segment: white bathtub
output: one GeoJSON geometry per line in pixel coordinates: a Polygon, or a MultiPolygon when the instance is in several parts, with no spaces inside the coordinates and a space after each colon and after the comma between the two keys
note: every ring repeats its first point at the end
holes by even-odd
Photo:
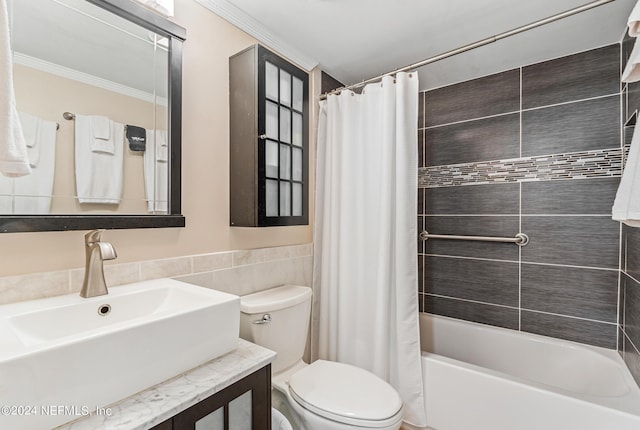
{"type": "Polygon", "coordinates": [[[437,316],[421,314],[421,333],[423,373],[425,387],[428,427],[438,430],[640,430],[640,392],[624,363],[615,351],[565,341],[437,316]]]}

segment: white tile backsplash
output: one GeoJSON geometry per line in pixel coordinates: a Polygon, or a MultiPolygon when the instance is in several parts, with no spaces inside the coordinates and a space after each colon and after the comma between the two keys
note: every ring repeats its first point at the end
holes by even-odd
{"type": "Polygon", "coordinates": [[[228,269],[213,271],[212,288],[237,295],[244,295],[285,284],[296,284],[310,286],[311,272],[311,256],[307,257],[299,257],[242,266],[228,269]]]}
{"type": "Polygon", "coordinates": [[[197,255],[193,256],[193,272],[195,273],[204,272],[232,267],[233,263],[232,252],[223,252],[221,253],[197,255]]]}
{"type": "Polygon", "coordinates": [[[235,251],[232,253],[233,263],[234,267],[242,266],[259,263],[263,262],[265,253],[264,249],[255,249],[253,250],[247,250],[235,251]]]}
{"type": "Polygon", "coordinates": [[[308,243],[310,244],[295,245],[287,247],[289,249],[290,257],[294,257],[311,256],[313,255],[313,243],[308,243]]]}
{"type": "Polygon", "coordinates": [[[69,271],[36,273],[25,275],[0,278],[0,304],[5,304],[22,301],[38,299],[53,296],[63,295],[69,293],[70,277],[69,271]]]}
{"type": "MultiPolygon", "coordinates": [[[[312,260],[313,244],[298,245],[193,255],[173,258],[119,264],[108,262],[104,264],[105,277],[108,286],[116,286],[156,278],[171,277],[197,285],[239,295],[242,295],[287,283],[311,286],[312,260]]],[[[85,269],[79,268],[69,270],[4,277],[0,277],[0,304],[5,304],[80,292],[85,269]]]]}
{"type": "Polygon", "coordinates": [[[182,257],[148,261],[140,263],[141,280],[147,280],[159,278],[180,276],[193,273],[193,258],[189,256],[190,257],[182,257]]]}

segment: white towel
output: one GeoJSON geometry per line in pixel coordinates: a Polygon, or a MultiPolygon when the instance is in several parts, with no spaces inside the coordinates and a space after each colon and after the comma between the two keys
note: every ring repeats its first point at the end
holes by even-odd
{"type": "Polygon", "coordinates": [[[113,155],[115,152],[115,140],[111,138],[111,120],[104,116],[90,116],[91,128],[92,133],[91,148],[92,152],[99,152],[113,155]]]}
{"type": "Polygon", "coordinates": [[[168,165],[166,153],[167,153],[167,132],[163,130],[154,130],[146,129],[146,147],[144,155],[144,174],[145,192],[148,205],[148,212],[153,213],[168,213],[168,165]],[[163,152],[162,148],[164,144],[164,158],[162,159],[163,152]],[[157,156],[160,152],[160,157],[157,156]]]}
{"type": "Polygon", "coordinates": [[[637,127],[634,132],[628,157],[617,192],[612,209],[612,219],[634,227],[640,227],[640,132],[637,127]]]}
{"type": "Polygon", "coordinates": [[[166,131],[162,130],[157,130],[155,135],[155,139],[156,145],[155,143],[156,153],[156,161],[168,162],[168,154],[167,135],[166,131]]]}
{"type": "Polygon", "coordinates": [[[0,214],[4,215],[7,214],[14,214],[14,205],[15,201],[14,194],[14,186],[16,178],[0,175],[0,214]]]}
{"type": "Polygon", "coordinates": [[[622,82],[635,82],[640,80],[640,43],[636,40],[628,61],[621,78],[622,82]]]}
{"type": "Polygon", "coordinates": [[[114,147],[114,154],[92,151],[92,146],[94,138],[90,116],[76,114],[75,125],[75,164],[77,197],[80,203],[119,204],[122,196],[123,180],[124,125],[110,121],[110,140],[114,147]]]}
{"type": "Polygon", "coordinates": [[[56,122],[41,120],[39,118],[38,133],[35,139],[34,147],[39,148],[39,160],[38,165],[32,168],[32,174],[17,178],[8,178],[0,176],[0,214],[22,214],[29,215],[50,213],[53,191],[55,168],[56,142],[56,122]]]}
{"type": "Polygon", "coordinates": [[[27,147],[27,152],[29,163],[32,168],[38,166],[40,155],[39,137],[41,124],[41,119],[33,115],[23,112],[19,112],[19,115],[27,147]]]}
{"type": "Polygon", "coordinates": [[[16,197],[15,206],[15,214],[46,214],[50,213],[54,182],[56,156],[56,142],[57,132],[56,128],[57,124],[52,121],[40,120],[39,124],[38,133],[35,146],[39,149],[39,161],[36,167],[34,165],[32,174],[24,177],[15,179],[15,193],[16,197]]]}
{"type": "Polygon", "coordinates": [[[637,2],[632,11],[628,19],[628,30],[629,36],[633,37],[637,37],[640,33],[640,2],[637,2]]]}
{"type": "Polygon", "coordinates": [[[27,149],[16,106],[15,95],[13,84],[13,74],[12,55],[10,43],[9,18],[7,0],[0,0],[0,173],[8,177],[17,177],[32,173],[28,162],[27,149]]]}
{"type": "Polygon", "coordinates": [[[37,140],[38,128],[40,124],[40,118],[30,114],[23,112],[19,112],[19,116],[21,123],[26,144],[28,148],[36,147],[37,140]]]}

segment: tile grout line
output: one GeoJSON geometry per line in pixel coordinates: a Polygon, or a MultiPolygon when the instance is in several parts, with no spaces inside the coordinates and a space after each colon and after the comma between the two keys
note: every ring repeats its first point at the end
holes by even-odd
{"type": "MultiPolygon", "coordinates": [[[[619,261],[618,268],[617,291],[616,321],[618,322],[618,328],[621,329],[624,325],[624,321],[621,321],[621,317],[621,311],[625,308],[626,296],[624,302],[621,302],[622,286],[622,258],[623,254],[622,250],[625,245],[623,239],[623,228],[622,223],[620,223],[619,230],[619,261]]],[[[616,350],[619,351],[620,349],[619,340],[620,340],[618,335],[616,335],[616,350]]],[[[623,311],[622,315],[624,315],[623,311]]],[[[625,254],[626,257],[626,251],[625,254]]]]}
{"type": "MultiPolygon", "coordinates": [[[[624,234],[623,223],[619,224],[619,257],[617,291],[616,320],[618,323],[618,330],[622,330],[624,336],[627,336],[623,329],[625,322],[626,294],[623,297],[622,278],[623,263],[626,270],[626,262],[623,262],[623,248],[626,244],[623,236],[624,234]],[[621,316],[623,320],[621,322],[621,316]]],[[[621,86],[621,92],[619,101],[620,119],[620,146],[622,154],[624,160],[624,151],[625,133],[623,125],[626,120],[624,115],[626,104],[626,88],[621,86]]],[[[616,351],[622,350],[624,357],[624,343],[620,346],[620,336],[616,331],[616,351]]],[[[620,45],[619,72],[622,73],[623,51],[621,41],[620,45]]],[[[626,249],[624,255],[626,261],[626,249]]]]}
{"type": "Polygon", "coordinates": [[[523,67],[520,67],[519,74],[519,158],[522,158],[523,134],[522,132],[523,128],[523,67]]]}
{"type": "Polygon", "coordinates": [[[569,318],[577,320],[586,321],[614,326],[618,326],[616,323],[575,316],[543,311],[525,308],[520,309],[518,307],[500,304],[485,302],[477,300],[469,299],[426,292],[425,295],[435,297],[465,302],[497,307],[506,308],[514,310],[522,310],[529,312],[547,315],[569,318]]]}
{"type": "MultiPolygon", "coordinates": [[[[519,331],[523,330],[522,329],[522,257],[523,247],[518,245],[518,312],[519,320],[518,318],[519,326],[519,331]]],[[[519,231],[521,234],[522,230],[522,184],[520,184],[519,195],[519,208],[520,212],[519,221],[519,231]]]]}
{"type": "Polygon", "coordinates": [[[617,323],[613,322],[610,322],[588,318],[569,315],[550,312],[537,310],[533,309],[523,308],[524,311],[542,314],[555,316],[569,318],[577,320],[586,321],[602,324],[606,324],[617,328],[617,323]]]}
{"type": "Polygon", "coordinates": [[[538,214],[534,213],[530,214],[522,214],[520,215],[516,213],[508,214],[448,214],[425,214],[424,217],[510,217],[514,218],[519,216],[526,217],[589,217],[610,218],[612,214],[584,214],[580,213],[572,214],[538,214]]]}
{"type": "MultiPolygon", "coordinates": [[[[617,96],[621,95],[621,92],[616,92],[603,95],[574,100],[546,105],[523,109],[522,106],[522,99],[520,102],[520,110],[511,111],[490,115],[445,123],[441,124],[426,126],[426,125],[426,121],[423,123],[425,127],[418,129],[421,130],[428,130],[445,127],[490,119],[504,116],[513,115],[518,113],[529,112],[544,109],[568,105],[591,101],[617,96]]],[[[523,79],[521,75],[519,79],[523,79]]]]}
{"type": "MultiPolygon", "coordinates": [[[[524,71],[523,67],[520,67],[519,74],[519,136],[519,159],[522,159],[523,151],[523,77],[524,71]]],[[[518,331],[522,331],[522,255],[523,247],[518,246],[518,331]]],[[[518,181],[518,185],[518,232],[522,234],[522,195],[523,189],[522,182],[518,181]]]]}
{"type": "Polygon", "coordinates": [[[465,302],[483,305],[490,306],[505,308],[514,310],[518,310],[518,307],[493,303],[486,302],[470,299],[456,297],[439,294],[425,292],[424,295],[426,296],[430,296],[434,297],[460,301],[465,302]]]}
{"type": "Polygon", "coordinates": [[[636,353],[640,355],[640,350],[629,336],[623,328],[622,331],[624,335],[624,336],[628,341],[634,349],[636,353]]]}
{"type": "MultiPolygon", "coordinates": [[[[520,67],[519,74],[520,79],[519,84],[519,158],[522,159],[523,151],[523,77],[524,71],[523,67],[520,67]]],[[[522,255],[523,247],[518,245],[518,331],[522,331],[522,255]]],[[[518,232],[522,234],[522,216],[523,208],[522,204],[523,190],[522,182],[519,181],[518,194],[519,201],[518,216],[518,232]]]]}
{"type": "Polygon", "coordinates": [[[518,264],[518,260],[506,260],[496,259],[477,257],[455,256],[450,255],[438,254],[428,254],[428,253],[424,255],[427,257],[445,258],[456,259],[470,260],[481,261],[485,261],[505,263],[514,264],[518,264]]]}
{"type": "MultiPolygon", "coordinates": [[[[608,268],[588,266],[572,265],[565,264],[547,263],[523,261],[522,260],[521,265],[529,265],[544,266],[568,268],[596,270],[606,272],[618,272],[618,268],[608,268]]],[[[429,257],[448,258],[470,260],[499,262],[513,264],[518,264],[519,260],[491,259],[493,258],[475,257],[460,256],[441,254],[432,254],[426,253],[425,256],[429,257]]],[[[635,279],[630,276],[630,278],[635,279]]],[[[639,283],[640,281],[635,281],[639,283]]]]}
{"type": "Polygon", "coordinates": [[[622,271],[622,273],[623,273],[628,277],[637,283],[640,284],[640,280],[636,279],[636,278],[625,271],[622,271]]]}

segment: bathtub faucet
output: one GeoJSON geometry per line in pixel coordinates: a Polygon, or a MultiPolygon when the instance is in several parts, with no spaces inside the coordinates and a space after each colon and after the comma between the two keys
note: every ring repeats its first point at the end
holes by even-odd
{"type": "Polygon", "coordinates": [[[111,243],[101,241],[101,235],[105,230],[93,230],[85,235],[85,248],[86,258],[84,278],[80,296],[86,298],[108,294],[108,291],[104,277],[103,260],[112,260],[118,257],[111,243]]]}

